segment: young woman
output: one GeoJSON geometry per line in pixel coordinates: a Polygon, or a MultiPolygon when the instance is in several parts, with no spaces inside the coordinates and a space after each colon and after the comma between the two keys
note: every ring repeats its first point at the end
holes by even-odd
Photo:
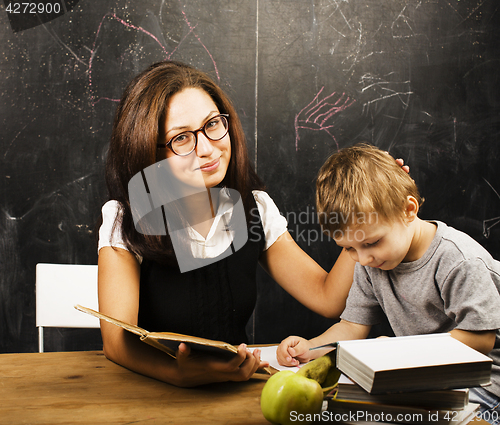
{"type": "Polygon", "coordinates": [[[103,222],[99,234],[99,307],[101,312],[152,331],[169,331],[194,335],[239,344],[237,355],[229,361],[194,354],[186,344],[179,344],[176,360],[145,344],[132,334],[104,321],[101,326],[105,355],[111,360],[139,373],[180,386],[194,386],[211,382],[246,380],[261,366],[259,351],[250,352],[246,346],[245,326],[254,309],[256,298],[256,267],[259,262],[275,281],[305,306],[326,317],[338,317],[343,310],[352,280],[354,261],[343,251],[329,274],[297,246],[287,231],[286,223],[250,165],[243,130],[235,110],[228,98],[207,75],[184,64],[173,62],[161,62],[150,67],[132,80],[125,91],[116,113],[106,167],[106,176],[110,199],[103,207],[103,222]],[[188,228],[185,246],[180,249],[167,230],[164,235],[142,230],[129,191],[129,184],[136,175],[144,177],[149,166],[167,166],[172,177],[157,186],[176,188],[182,196],[176,195],[178,219],[188,228]],[[225,235],[236,215],[234,193],[239,194],[248,233],[248,241],[236,251],[225,235]],[[186,255],[207,261],[182,273],[179,265],[186,255]],[[190,193],[206,195],[202,202],[190,193]]]}

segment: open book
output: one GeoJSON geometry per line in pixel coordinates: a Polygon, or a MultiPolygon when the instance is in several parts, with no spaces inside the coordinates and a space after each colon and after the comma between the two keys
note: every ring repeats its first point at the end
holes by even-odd
{"type": "Polygon", "coordinates": [[[76,309],[109,322],[139,336],[142,341],[166,353],[175,359],[176,349],[181,342],[188,344],[192,349],[197,350],[207,351],[213,354],[231,357],[238,351],[236,347],[225,342],[213,340],[192,336],[168,332],[150,332],[137,326],[118,320],[89,308],[84,307],[80,305],[75,305],[76,309]]]}
{"type": "Polygon", "coordinates": [[[462,388],[486,385],[490,384],[492,360],[487,356],[471,348],[454,338],[448,333],[345,341],[337,342],[337,366],[342,372],[367,391],[373,394],[406,391],[436,390],[454,388],[462,388]]]}

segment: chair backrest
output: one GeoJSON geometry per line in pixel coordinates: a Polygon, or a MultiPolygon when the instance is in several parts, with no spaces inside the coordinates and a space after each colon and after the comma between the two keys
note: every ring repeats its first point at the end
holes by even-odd
{"type": "Polygon", "coordinates": [[[36,267],[36,325],[39,329],[39,352],[43,352],[43,327],[80,328],[99,328],[99,319],[74,309],[76,303],[98,311],[97,282],[97,265],[52,264],[40,263],[36,267]]]}

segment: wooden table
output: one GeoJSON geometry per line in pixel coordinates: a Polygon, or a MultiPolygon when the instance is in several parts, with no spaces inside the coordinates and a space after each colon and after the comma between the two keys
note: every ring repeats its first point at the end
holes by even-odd
{"type": "Polygon", "coordinates": [[[0,424],[180,424],[250,424],[269,425],[261,413],[260,396],[264,381],[255,380],[239,383],[228,382],[187,389],[180,388],[134,373],[107,360],[102,352],[93,352],[6,354],[0,354],[0,424]]]}
{"type": "MultiPolygon", "coordinates": [[[[266,381],[254,380],[238,383],[229,382],[188,389],[179,388],[132,372],[107,360],[99,350],[89,352],[9,354],[0,354],[0,424],[12,425],[23,424],[69,424],[194,424],[198,425],[213,424],[221,425],[228,424],[245,425],[250,424],[269,425],[261,413],[259,396],[266,381]]],[[[473,425],[490,425],[483,421],[473,421],[473,425]]]]}

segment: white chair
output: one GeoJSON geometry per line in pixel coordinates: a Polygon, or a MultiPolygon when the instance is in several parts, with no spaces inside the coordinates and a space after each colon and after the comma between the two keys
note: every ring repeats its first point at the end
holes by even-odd
{"type": "Polygon", "coordinates": [[[78,304],[98,311],[97,280],[97,265],[50,264],[40,263],[36,267],[36,325],[39,331],[39,352],[44,352],[43,327],[75,328],[99,328],[99,319],[90,315],[77,310],[73,307],[78,304]]]}

